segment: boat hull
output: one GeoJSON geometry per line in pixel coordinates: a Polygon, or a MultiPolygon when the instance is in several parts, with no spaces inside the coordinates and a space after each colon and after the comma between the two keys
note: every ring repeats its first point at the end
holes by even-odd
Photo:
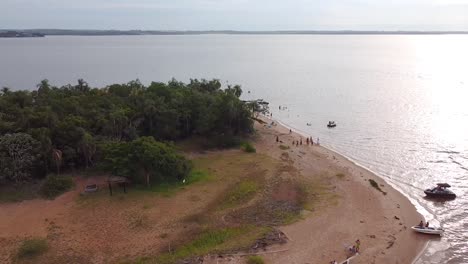
{"type": "Polygon", "coordinates": [[[437,228],[430,228],[422,227],[422,228],[418,226],[414,226],[410,228],[415,231],[415,232],[432,235],[437,235],[441,236],[443,233],[444,232],[443,229],[437,228]]]}
{"type": "Polygon", "coordinates": [[[425,193],[427,197],[434,198],[452,199],[455,199],[456,197],[457,196],[453,193],[435,193],[431,191],[433,190],[428,189],[423,192],[425,193]]]}

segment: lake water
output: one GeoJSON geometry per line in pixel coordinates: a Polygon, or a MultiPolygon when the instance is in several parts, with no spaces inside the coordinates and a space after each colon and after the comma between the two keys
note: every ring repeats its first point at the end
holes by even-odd
{"type": "Polygon", "coordinates": [[[270,102],[274,117],[304,133],[319,137],[323,145],[339,152],[375,172],[411,199],[421,213],[434,225],[442,225],[446,230],[446,235],[440,239],[432,240],[417,263],[468,263],[468,103],[468,35],[408,36],[342,36],[297,35],[279,36],[206,35],[202,36],[127,36],[105,37],[53,37],[26,39],[0,39],[0,85],[18,89],[33,89],[40,80],[46,78],[54,85],[67,84],[83,77],[92,87],[138,79],[147,84],[151,81],[167,81],[173,77],[185,82],[192,78],[217,78],[232,84],[242,84],[245,98],[262,98],[270,102]],[[438,182],[447,182],[453,185],[453,191],[459,196],[455,201],[435,202],[423,199],[423,190],[438,182]],[[335,120],[338,125],[335,129],[326,129],[327,120],[335,120]],[[280,111],[280,105],[288,109],[280,111]]]}

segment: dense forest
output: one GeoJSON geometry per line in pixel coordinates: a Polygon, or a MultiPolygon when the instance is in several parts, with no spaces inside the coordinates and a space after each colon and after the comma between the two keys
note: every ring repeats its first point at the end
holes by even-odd
{"type": "Polygon", "coordinates": [[[173,79],[167,83],[154,82],[147,86],[143,85],[138,81],[132,81],[126,84],[115,84],[102,88],[91,88],[84,80],[78,80],[78,84],[54,87],[46,80],[41,81],[34,91],[2,89],[0,95],[0,183],[22,182],[43,177],[50,173],[55,173],[72,168],[86,168],[102,164],[116,174],[127,175],[132,173],[129,167],[136,167],[133,172],[140,169],[147,171],[159,171],[158,178],[164,180],[167,175],[178,179],[190,169],[190,163],[182,156],[177,154],[171,142],[194,136],[208,139],[215,144],[228,144],[232,137],[252,132],[251,107],[239,99],[242,93],[241,87],[237,85],[222,89],[221,84],[218,80],[192,80],[186,84],[173,79]]]}

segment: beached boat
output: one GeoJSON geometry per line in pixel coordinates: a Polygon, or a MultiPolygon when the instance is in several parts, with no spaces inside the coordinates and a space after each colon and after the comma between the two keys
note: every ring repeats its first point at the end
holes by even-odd
{"type": "Polygon", "coordinates": [[[437,187],[430,189],[426,189],[424,192],[428,197],[433,198],[437,198],[452,199],[456,198],[456,197],[455,193],[446,188],[452,187],[449,184],[445,183],[439,183],[438,182],[437,187]]]}
{"type": "Polygon", "coordinates": [[[417,232],[426,234],[437,235],[442,235],[444,231],[442,228],[424,227],[416,226],[412,226],[411,229],[417,232]]]}
{"type": "Polygon", "coordinates": [[[328,128],[332,128],[337,126],[336,125],[335,121],[329,121],[329,123],[327,125],[328,128]]]}

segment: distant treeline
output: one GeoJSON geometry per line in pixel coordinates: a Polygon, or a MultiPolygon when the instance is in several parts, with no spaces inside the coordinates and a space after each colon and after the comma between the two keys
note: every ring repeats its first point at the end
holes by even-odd
{"type": "MultiPolygon", "coordinates": [[[[225,30],[201,30],[197,31],[159,30],[85,30],[63,29],[28,29],[24,30],[13,30],[25,35],[35,35],[39,36],[48,35],[59,35],[82,36],[102,36],[125,35],[194,35],[217,34],[240,35],[429,35],[452,34],[468,34],[468,31],[366,31],[344,30],[290,30],[268,31],[247,31],[225,30]]],[[[0,35],[3,31],[4,33],[8,30],[0,30],[0,35]]]]}
{"type": "MultiPolygon", "coordinates": [[[[106,160],[112,170],[125,174],[124,162],[137,165],[142,161],[141,167],[133,170],[146,169],[145,175],[151,171],[173,171],[175,167],[186,174],[190,166],[179,156],[173,153],[173,145],[160,142],[175,141],[196,135],[209,141],[222,141],[252,131],[251,107],[239,99],[242,93],[241,87],[237,85],[222,89],[219,80],[191,80],[188,84],[173,80],[166,83],[154,82],[146,86],[137,81],[132,81],[126,84],[115,84],[102,88],[91,88],[84,80],[79,80],[77,84],[60,87],[51,86],[47,80],[42,80],[34,91],[23,90],[15,91],[3,88],[0,93],[0,182],[19,182],[42,177],[51,172],[58,172],[64,168],[82,168],[92,166],[106,160]],[[166,167],[154,167],[156,163],[163,160],[166,167]],[[151,161],[156,157],[158,161],[151,161]]],[[[181,179],[181,174],[173,176],[181,179]]]]}

